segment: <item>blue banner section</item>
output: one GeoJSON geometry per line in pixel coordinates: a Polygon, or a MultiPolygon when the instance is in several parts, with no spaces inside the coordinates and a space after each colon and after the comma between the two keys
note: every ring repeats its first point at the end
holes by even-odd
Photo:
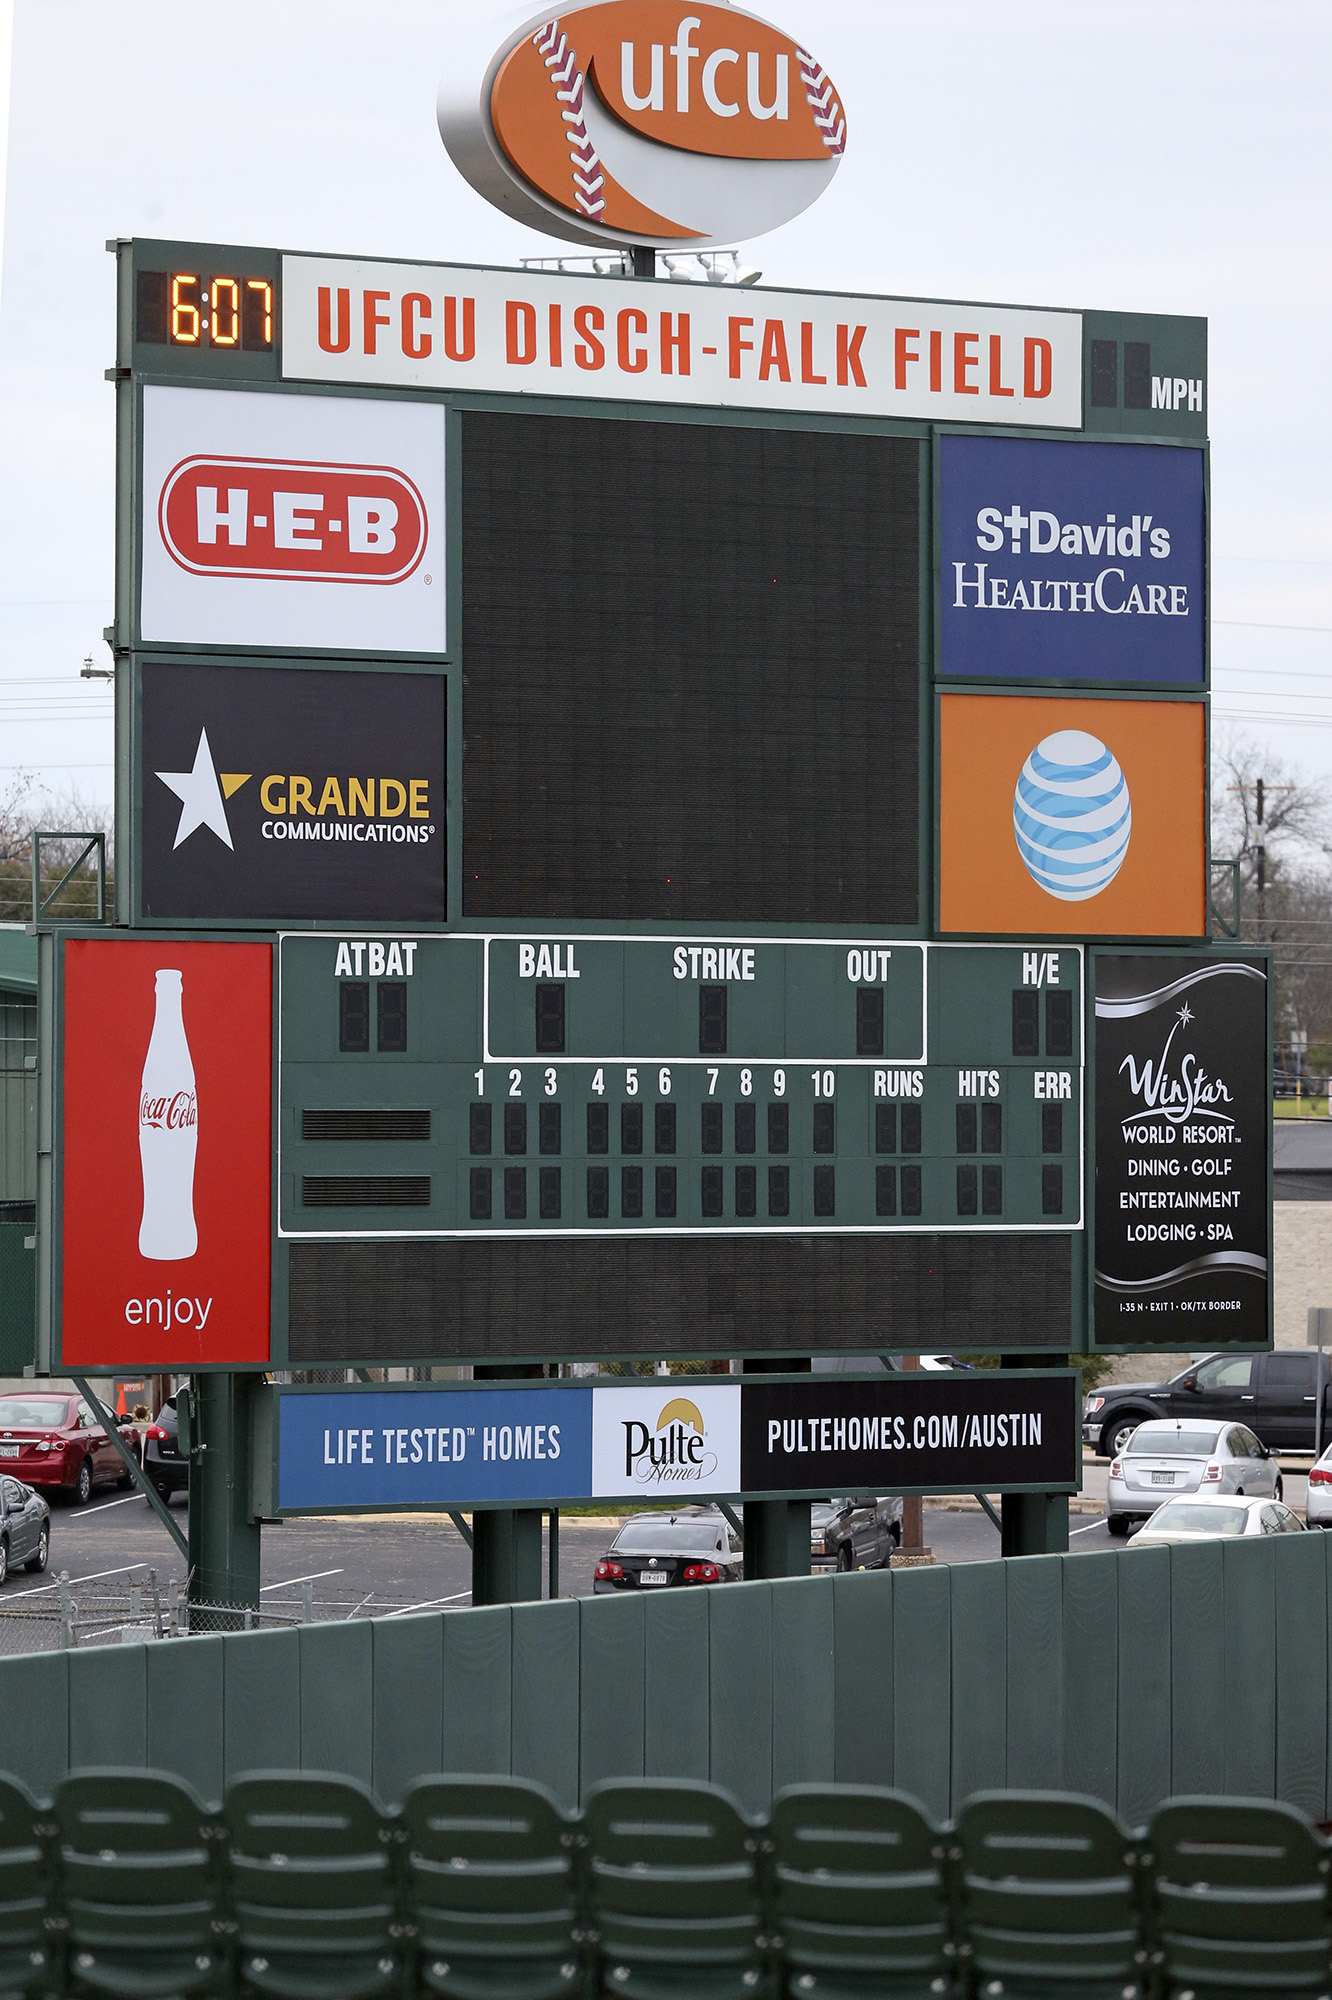
{"type": "Polygon", "coordinates": [[[941,438],[940,667],[944,675],[1010,682],[1037,679],[1122,680],[1201,687],[1205,673],[1204,458],[1200,449],[951,435],[941,438]]]}
{"type": "Polygon", "coordinates": [[[549,1388],[453,1391],[372,1389],[363,1394],[279,1395],[279,1506],[286,1510],[400,1505],[452,1507],[471,1503],[579,1499],[590,1496],[592,1476],[592,1388],[549,1388]]]}

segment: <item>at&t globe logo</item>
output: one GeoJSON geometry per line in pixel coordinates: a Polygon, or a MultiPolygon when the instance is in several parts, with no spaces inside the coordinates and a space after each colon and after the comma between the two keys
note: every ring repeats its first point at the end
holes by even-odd
{"type": "Polygon", "coordinates": [[[1127,783],[1116,757],[1095,735],[1079,730],[1062,730],[1045,737],[1028,755],[1016,784],[1013,809],[1015,835],[1019,854],[1033,880],[1045,891],[1065,903],[1086,900],[1098,895],[1116,876],[1126,856],[1131,838],[1131,801],[1127,783]]]}

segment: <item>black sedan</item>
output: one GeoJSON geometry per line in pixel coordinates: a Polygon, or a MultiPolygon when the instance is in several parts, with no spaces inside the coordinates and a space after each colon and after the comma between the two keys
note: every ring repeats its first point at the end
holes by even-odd
{"type": "Polygon", "coordinates": [[[683,1508],[672,1514],[654,1512],[637,1515],[626,1522],[595,1570],[594,1594],[610,1594],[617,1591],[691,1586],[741,1580],[743,1573],[742,1542],[719,1511],[701,1508],[683,1508]]]}
{"type": "Polygon", "coordinates": [[[0,1476],[0,1586],[6,1581],[11,1571],[21,1563],[28,1571],[37,1573],[45,1570],[48,1564],[50,1540],[50,1508],[48,1502],[32,1488],[10,1475],[0,1476]]]}
{"type": "Polygon", "coordinates": [[[143,1470],[161,1498],[169,1503],[171,1494],[189,1488],[189,1461],[179,1451],[178,1425],[176,1399],[173,1395],[164,1402],[156,1419],[144,1429],[143,1470]]]}

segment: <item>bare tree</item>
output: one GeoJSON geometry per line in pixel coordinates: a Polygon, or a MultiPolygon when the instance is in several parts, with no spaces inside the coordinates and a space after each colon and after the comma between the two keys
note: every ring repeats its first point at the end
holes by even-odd
{"type": "MultiPolygon", "coordinates": [[[[1213,745],[1212,788],[1212,850],[1214,858],[1239,860],[1241,936],[1273,948],[1278,1045],[1289,1047],[1332,1042],[1332,803],[1327,786],[1306,777],[1245,736],[1218,732],[1213,745]]],[[[1235,922],[1233,883],[1217,871],[1212,884],[1214,905],[1229,927],[1235,922]]]]}
{"type": "MultiPolygon", "coordinates": [[[[113,814],[111,808],[88,797],[74,784],[52,790],[30,771],[16,770],[0,794],[0,920],[14,922],[32,917],[32,839],[35,831],[62,830],[103,833],[106,838],[109,879],[113,845],[113,814]]],[[[90,856],[61,897],[60,912],[67,919],[96,913],[95,862],[90,856]]],[[[71,841],[42,842],[42,884],[53,888],[79,854],[82,843],[71,841]]]]}

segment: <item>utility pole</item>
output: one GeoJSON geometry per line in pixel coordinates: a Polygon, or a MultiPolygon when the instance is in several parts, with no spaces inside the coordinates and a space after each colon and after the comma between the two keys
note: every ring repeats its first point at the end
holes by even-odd
{"type": "Polygon", "coordinates": [[[1251,788],[1242,784],[1229,787],[1232,792],[1245,796],[1250,790],[1254,792],[1256,841],[1255,846],[1257,905],[1261,942],[1265,919],[1266,855],[1264,832],[1266,803],[1270,794],[1277,791],[1292,792],[1298,788],[1294,785],[1267,785],[1260,775],[1251,788]]]}

